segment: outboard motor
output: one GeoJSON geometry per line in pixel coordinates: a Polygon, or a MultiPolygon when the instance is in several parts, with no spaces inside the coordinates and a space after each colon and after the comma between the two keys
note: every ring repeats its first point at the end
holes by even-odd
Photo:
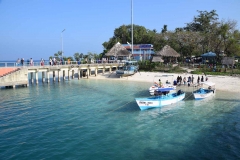
{"type": "Polygon", "coordinates": [[[178,90],[177,95],[179,95],[183,93],[182,90],[178,90]]]}
{"type": "Polygon", "coordinates": [[[155,90],[154,93],[155,96],[161,96],[162,94],[162,92],[155,90]]]}

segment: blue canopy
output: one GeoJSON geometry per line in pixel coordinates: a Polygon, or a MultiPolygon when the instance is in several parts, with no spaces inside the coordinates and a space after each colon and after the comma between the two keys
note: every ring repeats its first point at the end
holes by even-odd
{"type": "Polygon", "coordinates": [[[216,55],[216,54],[212,52],[207,52],[209,53],[205,53],[200,56],[204,57],[215,57],[216,55]]]}
{"type": "Polygon", "coordinates": [[[175,89],[171,87],[167,88],[163,88],[157,87],[159,88],[155,90],[159,92],[164,92],[172,90],[173,90],[175,89]]]}

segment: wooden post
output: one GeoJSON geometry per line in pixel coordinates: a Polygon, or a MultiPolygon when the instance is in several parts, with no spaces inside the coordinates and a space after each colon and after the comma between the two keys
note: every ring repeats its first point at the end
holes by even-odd
{"type": "Polygon", "coordinates": [[[89,69],[87,69],[86,73],[87,79],[89,76],[89,69]]]}
{"type": "Polygon", "coordinates": [[[105,74],[105,67],[103,67],[103,74],[105,74]]]}
{"type": "Polygon", "coordinates": [[[58,70],[58,82],[60,82],[60,70],[58,70]]]}
{"type": "Polygon", "coordinates": [[[95,75],[96,77],[98,73],[96,72],[98,72],[98,68],[95,68],[95,75]]]}
{"type": "Polygon", "coordinates": [[[50,81],[49,75],[49,71],[47,71],[47,83],[51,82],[50,81]]]}
{"type": "Polygon", "coordinates": [[[42,72],[42,82],[45,82],[45,72],[42,72]]]}
{"type": "Polygon", "coordinates": [[[33,74],[33,72],[31,72],[31,83],[34,83],[33,74]]]}
{"type": "Polygon", "coordinates": [[[68,70],[68,80],[70,80],[70,70],[68,70]]]}
{"type": "Polygon", "coordinates": [[[65,82],[65,70],[63,70],[63,79],[65,82]]]}
{"type": "Polygon", "coordinates": [[[80,79],[80,69],[78,69],[78,79],[80,79]]]}
{"type": "Polygon", "coordinates": [[[74,70],[72,70],[72,79],[74,79],[74,70]]]}
{"type": "Polygon", "coordinates": [[[53,80],[55,83],[55,71],[53,71],[53,80]]]}
{"type": "Polygon", "coordinates": [[[36,84],[38,84],[38,71],[35,72],[36,84]]]}

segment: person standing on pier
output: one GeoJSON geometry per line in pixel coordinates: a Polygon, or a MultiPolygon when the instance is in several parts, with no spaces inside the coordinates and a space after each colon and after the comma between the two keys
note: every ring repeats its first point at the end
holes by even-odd
{"type": "Polygon", "coordinates": [[[16,66],[20,65],[20,60],[19,57],[16,63],[16,66]]]}
{"type": "Polygon", "coordinates": [[[52,66],[52,59],[50,57],[49,61],[49,65],[52,66]]]}
{"type": "Polygon", "coordinates": [[[21,58],[21,64],[23,67],[24,62],[24,58],[21,58]]]}
{"type": "Polygon", "coordinates": [[[33,60],[34,59],[30,58],[30,66],[33,66],[33,60]]]}
{"type": "Polygon", "coordinates": [[[41,57],[41,63],[40,61],[41,66],[44,66],[44,61],[41,57]]]}

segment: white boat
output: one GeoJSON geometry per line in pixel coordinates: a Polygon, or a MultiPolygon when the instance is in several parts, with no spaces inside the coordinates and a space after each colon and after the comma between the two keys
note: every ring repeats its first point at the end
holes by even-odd
{"type": "Polygon", "coordinates": [[[202,87],[193,92],[194,98],[197,100],[206,99],[204,98],[213,97],[211,96],[215,95],[216,91],[215,87],[215,83],[208,81],[204,81],[206,82],[202,82],[201,81],[200,86],[202,86],[202,87]],[[204,85],[208,87],[207,88],[203,88],[204,85]]]}
{"type": "Polygon", "coordinates": [[[152,108],[158,108],[167,105],[173,104],[178,102],[184,99],[185,98],[185,94],[184,92],[180,90],[176,93],[171,93],[167,94],[170,90],[174,90],[171,88],[172,89],[166,88],[161,88],[157,90],[154,91],[159,93],[157,94],[160,94],[153,97],[141,98],[135,98],[136,101],[138,105],[141,110],[144,110],[152,108]]]}
{"type": "Polygon", "coordinates": [[[116,75],[120,75],[120,77],[125,76],[129,76],[135,74],[138,70],[139,69],[138,62],[136,61],[126,61],[122,68],[117,70],[116,71],[116,75]]]}
{"type": "MultiPolygon", "coordinates": [[[[170,84],[164,84],[164,85],[160,87],[158,84],[155,84],[149,88],[149,91],[150,95],[154,95],[155,90],[162,88],[169,88],[175,90],[176,88],[177,87],[170,84]]],[[[170,92],[172,91],[171,89],[170,92]]]]}
{"type": "MultiPolygon", "coordinates": [[[[167,81],[164,85],[164,83],[162,83],[162,86],[158,86],[160,85],[156,82],[152,82],[155,83],[153,85],[149,87],[149,91],[150,95],[154,95],[154,91],[157,89],[164,88],[171,88],[175,90],[176,88],[176,86],[172,85],[171,82],[168,81],[168,78],[167,81]]],[[[167,78],[172,77],[172,81],[173,80],[173,76],[175,75],[155,75],[154,78],[158,77],[159,78],[163,78],[163,77],[167,78]]]]}

